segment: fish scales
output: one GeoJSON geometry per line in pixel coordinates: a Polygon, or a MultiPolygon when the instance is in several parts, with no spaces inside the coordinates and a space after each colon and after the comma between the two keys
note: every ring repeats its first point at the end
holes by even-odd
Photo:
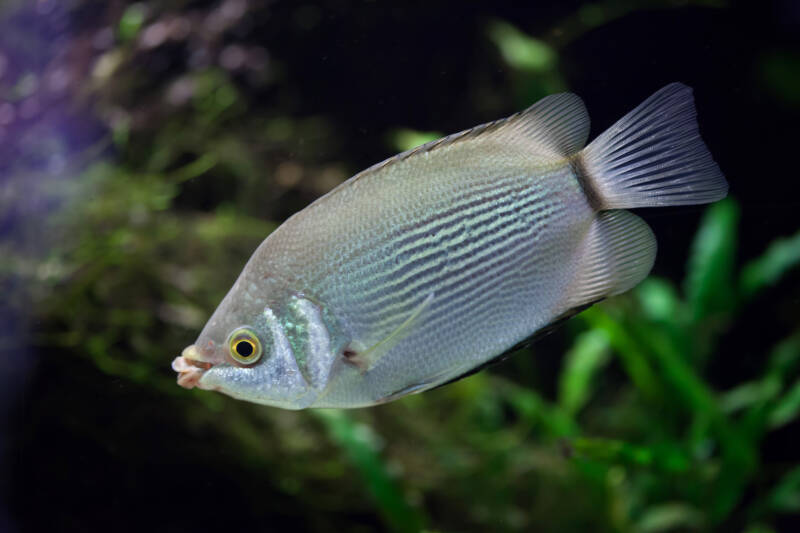
{"type": "Polygon", "coordinates": [[[287,408],[368,406],[431,388],[477,368],[572,311],[632,287],[650,271],[656,249],[652,232],[641,219],[619,208],[708,202],[725,196],[727,184],[698,136],[690,89],[674,83],[658,92],[583,150],[588,132],[588,117],[579,98],[569,94],[549,96],[522,113],[420,147],[365,170],[286,221],[260,245],[194,345],[173,363],[182,385],[219,390],[241,399],[287,408]],[[239,338],[253,345],[239,354],[239,338]]]}
{"type": "MultiPolygon", "coordinates": [[[[350,335],[368,347],[388,335],[432,292],[435,297],[417,333],[394,347],[364,379],[380,377],[379,367],[393,374],[410,361],[414,372],[408,375],[409,382],[422,382],[426,375],[439,375],[459,359],[459,365],[482,361],[507,345],[515,342],[559,312],[555,298],[570,272],[547,266],[568,263],[572,250],[558,244],[576,234],[587,231],[593,215],[567,157],[533,159],[499,146],[473,167],[454,167],[453,162],[475,155],[474,141],[464,140],[384,166],[360,180],[349,194],[331,195],[320,204],[338,215],[319,225],[313,212],[291,220],[285,232],[276,233],[262,260],[269,265],[269,257],[288,240],[302,239],[316,243],[323,256],[334,257],[329,266],[322,263],[299,290],[312,294],[338,317],[350,335]],[[383,204],[378,211],[363,213],[364,206],[379,194],[383,204]],[[501,336],[486,335],[496,324],[506,326],[501,336]],[[342,251],[341,236],[347,234],[355,243],[342,251]],[[432,184],[430,176],[444,172],[447,177],[432,184]],[[481,303],[477,310],[474,301],[479,295],[481,303]],[[443,331],[441,325],[450,322],[451,326],[443,331]]],[[[409,384],[375,382],[372,394],[385,394],[409,384]]]]}

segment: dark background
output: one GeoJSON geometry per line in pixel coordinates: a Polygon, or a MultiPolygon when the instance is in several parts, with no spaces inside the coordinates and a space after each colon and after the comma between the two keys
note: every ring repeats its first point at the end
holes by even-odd
{"type": "MultiPolygon", "coordinates": [[[[407,146],[414,132],[450,133],[513,113],[549,93],[567,89],[582,96],[590,112],[593,137],[657,89],[674,80],[694,87],[702,135],[730,183],[736,206],[718,216],[729,225],[707,293],[713,312],[689,325],[676,319],[703,356],[685,363],[721,406],[734,401],[723,393],[749,383],[742,397],[777,378],[791,411],[797,376],[792,343],[773,369],[769,350],[784,339],[795,339],[800,318],[800,270],[791,268],[745,303],[729,280],[777,239],[798,231],[797,121],[800,116],[800,3],[788,1],[767,3],[689,2],[427,3],[242,1],[207,2],[153,1],[139,3],[78,1],[0,3],[0,88],[7,108],[0,107],[0,287],[1,419],[0,529],[11,531],[163,530],[364,531],[426,527],[435,531],[789,531],[800,500],[795,416],[752,441],[755,457],[728,504],[714,499],[731,468],[719,424],[655,361],[655,373],[667,383],[655,399],[635,383],[612,338],[608,365],[593,378],[593,400],[586,410],[562,418],[558,388],[566,350],[595,323],[574,321],[526,352],[463,383],[375,409],[329,414],[282,412],[176,387],[168,363],[194,338],[257,244],[278,223],[345,178],[407,146]],[[542,65],[506,58],[500,36],[508,33],[541,43],[553,56],[542,65]],[[673,451],[690,466],[667,466],[673,451]]],[[[653,275],[691,298],[693,243],[705,206],[641,211],[659,239],[659,253],[653,275]]],[[[634,297],[606,308],[623,325],[638,313],[634,297]]],[[[725,412],[733,427],[749,427],[746,415],[725,412]]],[[[752,413],[767,412],[757,393],[752,413]]]]}

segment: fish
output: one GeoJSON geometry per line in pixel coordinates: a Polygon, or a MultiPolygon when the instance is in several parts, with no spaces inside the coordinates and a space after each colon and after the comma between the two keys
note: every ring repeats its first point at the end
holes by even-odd
{"type": "Polygon", "coordinates": [[[692,89],[674,82],[660,89],[587,145],[590,121],[583,100],[571,93],[548,95],[520,113],[436,140],[383,161],[355,175],[286,220],[259,245],[195,341],[172,362],[180,386],[221,392],[237,399],[285,409],[369,407],[419,393],[466,376],[592,304],[631,289],[647,276],[655,261],[656,240],[647,223],[627,209],[712,203],[727,196],[728,183],[700,136],[692,89]]]}

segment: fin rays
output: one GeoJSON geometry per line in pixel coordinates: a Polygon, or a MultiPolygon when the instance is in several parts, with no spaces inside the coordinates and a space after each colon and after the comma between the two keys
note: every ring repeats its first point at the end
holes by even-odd
{"type": "Polygon", "coordinates": [[[673,83],[661,89],[591,142],[580,154],[578,166],[583,170],[582,177],[600,200],[599,208],[610,209],[707,203],[721,199],[727,194],[728,184],[700,137],[691,89],[679,83],[673,83]]]}

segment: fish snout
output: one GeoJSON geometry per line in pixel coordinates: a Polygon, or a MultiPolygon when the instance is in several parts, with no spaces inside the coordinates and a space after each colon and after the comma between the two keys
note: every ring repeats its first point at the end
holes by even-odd
{"type": "Polygon", "coordinates": [[[207,368],[219,362],[214,356],[213,350],[199,350],[196,345],[193,344],[185,348],[182,352],[181,357],[190,361],[197,366],[205,366],[207,368]]]}
{"type": "Polygon", "coordinates": [[[217,362],[213,356],[213,350],[209,353],[205,353],[194,345],[190,345],[183,350],[181,356],[174,359],[171,366],[178,374],[177,382],[181,386],[188,389],[195,387],[198,383],[204,372],[216,364],[217,362]]]}

